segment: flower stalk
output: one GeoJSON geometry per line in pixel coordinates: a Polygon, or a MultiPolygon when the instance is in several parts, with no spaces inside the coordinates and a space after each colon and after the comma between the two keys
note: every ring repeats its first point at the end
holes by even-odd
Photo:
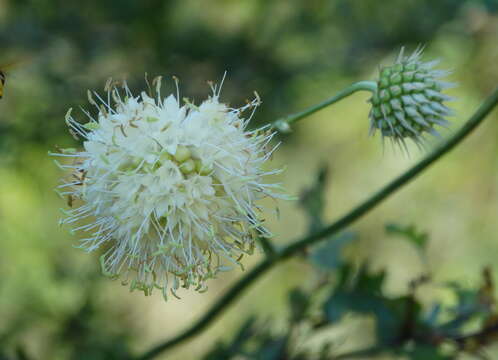
{"type": "Polygon", "coordinates": [[[347,97],[359,91],[368,91],[375,93],[377,89],[377,84],[373,81],[361,81],[353,84],[342,90],[330,98],[320,103],[310,107],[300,112],[278,119],[274,122],[272,124],[276,129],[283,133],[289,133],[291,130],[290,126],[302,119],[313,114],[314,113],[347,97]]]}

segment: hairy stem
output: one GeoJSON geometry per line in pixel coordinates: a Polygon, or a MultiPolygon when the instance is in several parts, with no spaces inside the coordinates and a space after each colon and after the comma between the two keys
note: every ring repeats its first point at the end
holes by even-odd
{"type": "Polygon", "coordinates": [[[298,113],[287,116],[283,118],[278,119],[274,122],[272,124],[276,129],[282,132],[290,132],[290,125],[291,125],[299,120],[308,116],[330,105],[335,103],[352,94],[358,91],[369,91],[374,92],[377,88],[377,84],[372,81],[362,81],[353,84],[350,86],[342,90],[338,93],[332,97],[316,105],[310,107],[298,113]]]}
{"type": "Polygon", "coordinates": [[[221,314],[228,309],[229,305],[247,289],[258,278],[282,261],[298,253],[303,249],[315,243],[339,232],[373,209],[397,190],[411,181],[432,164],[451,150],[464,139],[479,125],[498,103],[498,87],[488,99],[484,102],[470,119],[452,136],[436,149],[401,175],[375,193],[369,198],[342,217],[322,230],[294,242],[272,256],[267,257],[246,274],[230,289],[198,320],[190,327],[175,337],[153,348],[138,358],[139,360],[151,359],[168,349],[198,334],[221,314]]]}

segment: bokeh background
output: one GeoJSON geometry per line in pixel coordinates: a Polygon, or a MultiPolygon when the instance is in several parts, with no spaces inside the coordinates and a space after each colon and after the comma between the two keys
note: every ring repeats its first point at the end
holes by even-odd
{"type": "MultiPolygon", "coordinates": [[[[180,78],[182,95],[201,100],[210,92],[206,80],[218,81],[228,71],[221,99],[234,105],[242,104],[256,89],[264,102],[255,115],[254,127],[302,109],[328,97],[354,81],[375,78],[379,64],[389,63],[403,45],[412,50],[425,43],[427,58],[441,58],[445,67],[455,70],[450,80],[460,84],[449,92],[459,99],[453,105],[458,112],[450,129],[441,132],[449,137],[498,83],[498,0],[307,0],[196,0],[98,1],[0,0],[0,63],[22,61],[8,72],[4,98],[0,100],[0,354],[38,359],[121,359],[130,353],[139,353],[183,329],[202,313],[242,274],[238,269],[211,282],[206,294],[183,291],[180,299],[165,303],[159,293],[147,298],[101,276],[97,254],[87,254],[76,248],[78,238],[57,223],[66,202],[53,191],[61,174],[47,153],[57,146],[78,146],[65,129],[64,116],[69,107],[86,106],[86,89],[103,90],[106,78],[126,79],[134,90],[144,88],[144,74],[165,76],[167,90],[174,90],[173,74],[180,78]]],[[[354,257],[367,257],[374,267],[389,270],[384,289],[387,294],[402,294],[408,281],[429,270],[438,283],[451,280],[471,285],[479,281],[481,267],[498,263],[498,117],[496,112],[471,137],[422,176],[353,226],[359,237],[348,253],[354,257]],[[410,245],[385,236],[384,224],[392,221],[416,225],[431,235],[425,263],[410,245]]],[[[368,94],[359,93],[298,123],[292,134],[281,137],[282,145],[272,162],[287,169],[279,179],[294,196],[314,182],[318,167],[328,164],[326,219],[332,221],[424,155],[413,147],[409,157],[389,147],[383,149],[380,139],[368,137],[368,94]]],[[[270,318],[275,328],[286,325],[288,289],[309,284],[313,269],[299,258],[281,265],[255,284],[206,332],[161,358],[174,359],[198,359],[219,340],[228,339],[249,314],[270,318]]],[[[284,244],[307,232],[307,218],[296,202],[280,202],[280,218],[269,212],[268,220],[277,244],[284,244]]],[[[362,321],[345,323],[353,335],[341,336],[344,347],[369,338],[362,321]]],[[[437,296],[451,303],[450,295],[433,288],[420,295],[428,304],[437,296]]],[[[261,257],[260,253],[245,263],[248,268],[261,257]]]]}

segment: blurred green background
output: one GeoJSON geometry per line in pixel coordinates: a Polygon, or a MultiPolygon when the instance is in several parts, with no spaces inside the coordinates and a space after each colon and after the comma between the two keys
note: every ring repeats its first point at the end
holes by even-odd
{"type": "MultiPolygon", "coordinates": [[[[426,58],[443,58],[443,66],[455,70],[450,80],[460,84],[449,92],[459,99],[452,105],[458,111],[451,128],[442,132],[445,137],[458,128],[498,83],[498,0],[273,0],[130,0],[98,1],[0,0],[0,64],[21,59],[25,60],[9,72],[4,97],[0,102],[0,356],[27,356],[34,359],[122,359],[130,352],[138,353],[181,330],[208,308],[242,273],[236,270],[210,282],[210,289],[205,295],[182,291],[182,299],[164,303],[159,293],[147,298],[99,275],[98,256],[74,248],[78,238],[58,226],[59,209],[66,204],[53,191],[61,174],[46,152],[58,146],[77,146],[65,127],[64,116],[69,107],[86,106],[86,89],[102,90],[108,77],[127,80],[134,90],[143,88],[143,74],[180,77],[182,95],[201,100],[210,92],[206,80],[218,81],[228,71],[221,99],[233,105],[242,104],[256,89],[264,102],[255,115],[254,125],[262,124],[319,102],[355,81],[375,78],[379,64],[389,63],[403,45],[412,50],[420,44],[427,44],[426,58]]],[[[389,269],[384,291],[393,295],[406,291],[406,283],[428,268],[438,282],[456,280],[465,284],[477,283],[482,266],[498,262],[498,117],[495,112],[469,139],[417,180],[353,226],[361,238],[349,252],[352,257],[368,257],[375,267],[389,269]],[[413,248],[384,236],[384,224],[389,222],[414,223],[431,234],[427,264],[422,263],[413,248]]],[[[292,134],[280,138],[282,145],[272,163],[288,168],[278,180],[295,196],[314,181],[318,167],[325,162],[330,168],[327,190],[326,218],[332,221],[424,155],[414,147],[410,158],[388,147],[383,150],[380,139],[368,137],[368,94],[357,94],[299,123],[292,134]]],[[[277,267],[248,291],[215,325],[193,340],[163,357],[169,359],[199,359],[217,340],[231,337],[233,329],[252,313],[271,317],[276,327],[285,325],[287,289],[300,285],[305,287],[312,275],[311,267],[301,260],[293,260],[277,267]]],[[[267,214],[277,243],[283,244],[305,233],[308,221],[296,202],[280,202],[280,218],[267,214]]],[[[439,290],[430,289],[421,294],[424,302],[430,303],[439,290]]],[[[344,324],[358,334],[365,328],[360,321],[344,324]]],[[[168,90],[174,90],[174,81],[162,81],[168,90]]],[[[248,267],[262,256],[258,254],[245,262],[248,267]]],[[[358,339],[343,338],[346,347],[358,339]]]]}

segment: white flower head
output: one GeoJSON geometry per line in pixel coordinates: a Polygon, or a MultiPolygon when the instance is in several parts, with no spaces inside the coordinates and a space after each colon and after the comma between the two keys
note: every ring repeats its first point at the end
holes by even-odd
{"type": "Polygon", "coordinates": [[[107,83],[107,100],[103,100],[97,93],[89,94],[89,100],[99,111],[97,116],[84,125],[76,121],[69,110],[66,120],[72,134],[84,138],[83,151],[67,150],[55,155],[75,158],[73,164],[59,166],[72,171],[72,179],[61,185],[70,202],[80,198],[82,205],[69,210],[62,222],[88,234],[80,246],[90,252],[103,247],[104,253],[101,258],[103,273],[113,278],[119,278],[132,289],[138,289],[149,295],[155,287],[161,289],[166,299],[169,288],[174,296],[179,287],[192,287],[201,292],[206,290],[206,280],[231,267],[226,264],[241,265],[240,260],[244,254],[252,254],[257,236],[270,236],[262,224],[259,207],[256,202],[265,197],[279,197],[277,184],[266,184],[262,178],[281,170],[264,171],[263,166],[276,148],[269,145],[274,134],[267,127],[249,132],[247,125],[260,101],[258,97],[241,108],[233,109],[219,101],[220,87],[211,84],[213,94],[197,106],[187,100],[181,105],[178,94],[162,98],[160,92],[160,77],[153,81],[155,91],[134,96],[124,83],[122,92],[107,83]],[[243,112],[249,112],[249,118],[243,118],[243,112]],[[81,225],[81,219],[86,219],[85,225],[81,225]],[[92,99],[97,96],[99,104],[92,99]]]}
{"type": "Polygon", "coordinates": [[[424,135],[428,134],[439,136],[435,126],[447,126],[448,122],[445,118],[453,114],[452,110],[445,106],[444,103],[453,99],[441,91],[455,85],[439,80],[449,75],[449,71],[433,69],[440,61],[425,62],[421,60],[423,49],[419,47],[411,56],[404,56],[404,49],[402,49],[393,65],[385,67],[380,70],[380,76],[377,82],[377,89],[370,100],[372,107],[370,114],[370,132],[374,133],[379,130],[383,138],[388,138],[395,144],[405,146],[405,139],[411,139],[416,145],[424,145],[424,135]]]}

